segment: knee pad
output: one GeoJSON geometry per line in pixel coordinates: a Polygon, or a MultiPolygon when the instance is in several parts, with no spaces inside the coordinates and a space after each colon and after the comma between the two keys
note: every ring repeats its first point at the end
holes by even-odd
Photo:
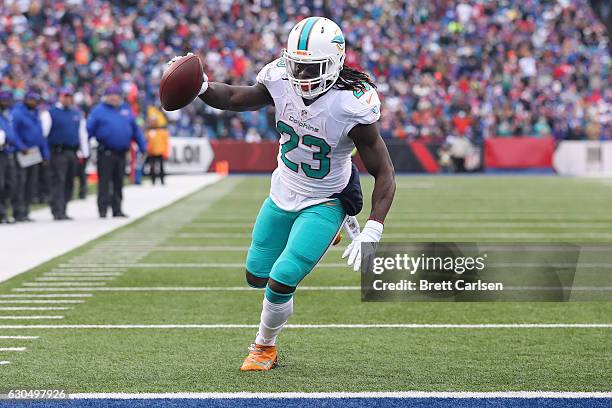
{"type": "Polygon", "coordinates": [[[280,293],[271,289],[269,283],[265,288],[265,298],[270,302],[276,304],[283,304],[289,302],[293,296],[293,292],[289,293],[280,293]]]}
{"type": "Polygon", "coordinates": [[[268,281],[268,277],[259,277],[253,274],[247,270],[246,273],[246,280],[248,285],[254,288],[265,288],[268,281]]]}

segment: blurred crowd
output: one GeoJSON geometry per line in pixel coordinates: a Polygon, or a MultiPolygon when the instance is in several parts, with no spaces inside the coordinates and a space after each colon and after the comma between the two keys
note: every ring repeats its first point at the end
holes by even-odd
{"type": "MultiPolygon", "coordinates": [[[[210,79],[235,84],[252,84],[259,69],[281,54],[289,30],[298,20],[311,15],[326,15],[340,24],[347,40],[347,64],[367,71],[375,78],[383,104],[381,130],[383,137],[442,141],[448,136],[466,136],[476,143],[486,137],[515,135],[550,136],[560,139],[612,138],[612,80],[609,48],[604,26],[598,22],[585,0],[459,0],[364,1],[348,0],[259,0],[244,2],[228,0],[172,1],[152,0],[112,1],[90,0],[4,0],[0,8],[0,79],[3,89],[12,89],[18,100],[29,86],[39,86],[46,101],[54,101],[61,86],[75,88],[74,100],[86,113],[110,84],[118,84],[141,122],[149,106],[158,105],[158,85],[167,60],[190,51],[201,56],[210,79]]],[[[276,139],[273,108],[247,113],[220,112],[197,101],[186,109],[168,114],[170,133],[175,136],[246,139],[253,142],[263,139],[276,139]]]]}

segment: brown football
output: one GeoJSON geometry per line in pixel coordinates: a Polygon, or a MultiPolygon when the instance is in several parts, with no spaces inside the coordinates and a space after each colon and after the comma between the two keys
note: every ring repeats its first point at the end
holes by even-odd
{"type": "Polygon", "coordinates": [[[188,105],[197,97],[203,82],[203,68],[199,57],[195,55],[189,55],[177,59],[163,74],[160,84],[160,101],[163,108],[168,111],[172,111],[180,109],[188,105]]]}

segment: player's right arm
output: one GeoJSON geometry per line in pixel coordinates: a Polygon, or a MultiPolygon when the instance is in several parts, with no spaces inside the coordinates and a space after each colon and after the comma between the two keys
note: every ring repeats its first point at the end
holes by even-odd
{"type": "MultiPolygon", "coordinates": [[[[206,90],[199,95],[200,99],[212,107],[223,110],[236,111],[253,111],[258,110],[268,105],[273,104],[273,100],[264,84],[258,83],[252,86],[237,86],[216,82],[209,82],[206,90]]],[[[205,82],[208,80],[205,75],[205,82]]]]}
{"type": "MultiPolygon", "coordinates": [[[[203,74],[203,84],[198,96],[203,102],[216,109],[232,111],[256,111],[268,105],[273,105],[274,101],[267,87],[264,77],[266,72],[268,72],[272,64],[268,64],[258,75],[256,84],[252,86],[239,86],[216,82],[209,82],[206,73],[203,74]]],[[[176,56],[166,64],[169,66],[181,56],[176,56]]],[[[191,52],[186,55],[192,55],[191,52]]]]}

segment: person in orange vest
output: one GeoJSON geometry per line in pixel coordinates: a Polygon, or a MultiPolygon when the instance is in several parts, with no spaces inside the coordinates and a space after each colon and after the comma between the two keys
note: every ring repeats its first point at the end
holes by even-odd
{"type": "Polygon", "coordinates": [[[146,133],[147,147],[147,161],[149,165],[152,183],[155,184],[158,177],[163,185],[165,184],[164,161],[168,159],[169,155],[169,133],[167,127],[167,120],[164,114],[158,109],[154,107],[149,107],[147,114],[147,129],[146,133]]]}

